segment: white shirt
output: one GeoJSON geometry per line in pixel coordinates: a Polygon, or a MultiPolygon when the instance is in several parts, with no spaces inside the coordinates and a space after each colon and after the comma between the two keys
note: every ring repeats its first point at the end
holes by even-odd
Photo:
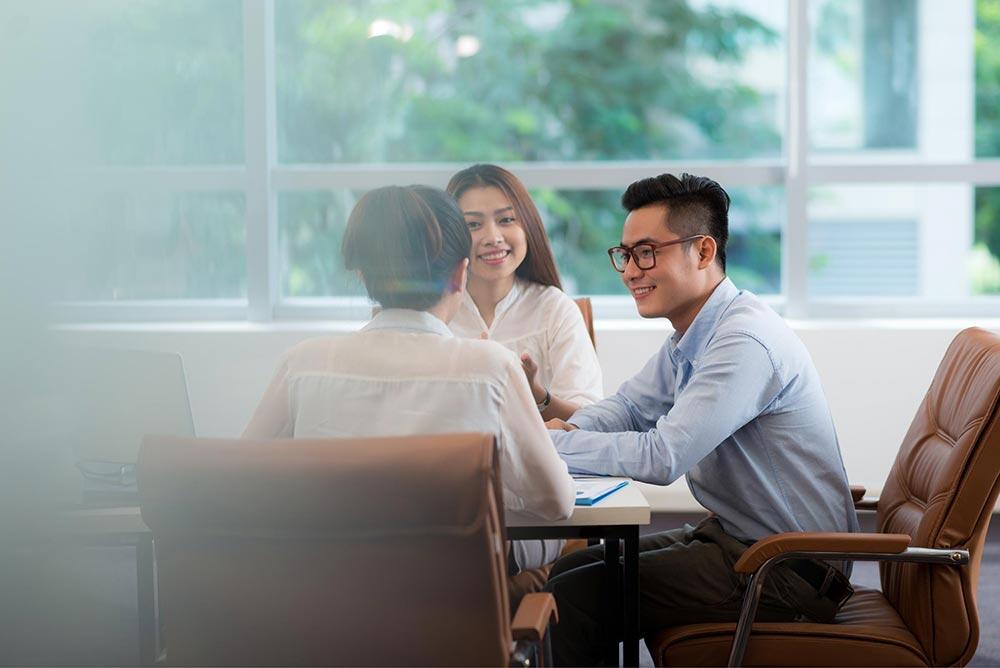
{"type": "Polygon", "coordinates": [[[456,338],[441,320],[426,312],[390,308],[379,314],[359,332],[341,337],[322,337],[304,341],[284,355],[269,386],[243,434],[244,438],[328,438],[468,432],[495,433],[500,453],[505,506],[512,511],[524,511],[552,521],[570,516],[576,495],[566,465],[558,456],[537,410],[518,358],[494,342],[456,338]]]}
{"type": "Polygon", "coordinates": [[[582,407],[603,399],[603,381],[598,359],[579,309],[573,300],[559,289],[517,279],[509,293],[497,304],[492,325],[488,328],[470,295],[465,293],[460,311],[450,323],[453,333],[464,338],[479,338],[487,331],[488,337],[518,354],[528,352],[538,366],[536,381],[553,395],[582,407]]]}

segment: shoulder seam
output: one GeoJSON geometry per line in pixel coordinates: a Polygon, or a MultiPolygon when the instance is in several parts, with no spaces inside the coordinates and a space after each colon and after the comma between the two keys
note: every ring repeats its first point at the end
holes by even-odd
{"type": "Polygon", "coordinates": [[[753,332],[749,330],[740,328],[742,329],[735,329],[725,333],[722,338],[730,335],[741,336],[748,338],[757,343],[763,350],[767,356],[772,367],[772,371],[777,374],[778,370],[772,351],[768,345],[757,335],[753,332]]]}

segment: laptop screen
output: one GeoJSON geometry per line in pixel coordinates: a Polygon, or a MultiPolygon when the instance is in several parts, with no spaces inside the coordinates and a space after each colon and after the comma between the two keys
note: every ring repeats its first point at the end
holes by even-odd
{"type": "Polygon", "coordinates": [[[144,434],[194,436],[194,428],[182,359],[177,353],[110,349],[80,349],[75,352],[71,379],[78,402],[77,406],[76,435],[72,438],[77,462],[93,461],[135,464],[144,434]]]}

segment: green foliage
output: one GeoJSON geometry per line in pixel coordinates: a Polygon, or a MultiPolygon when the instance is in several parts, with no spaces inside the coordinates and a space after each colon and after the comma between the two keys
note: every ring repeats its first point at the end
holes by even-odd
{"type": "Polygon", "coordinates": [[[210,4],[199,0],[96,0],[80,8],[79,29],[89,40],[77,65],[87,85],[87,106],[83,109],[96,133],[98,159],[109,164],[147,165],[243,163],[243,92],[242,13],[240,0],[214,0],[210,4]]]}
{"type": "MultiPolygon", "coordinates": [[[[976,116],[975,139],[977,157],[1000,157],[1000,0],[976,0],[977,24],[975,40],[976,62],[976,116]]],[[[975,197],[975,241],[986,247],[994,257],[1000,259],[1000,188],[978,188],[975,197]]],[[[988,292],[1000,292],[1000,286],[994,282],[977,282],[974,290],[988,292]]]]}
{"type": "MultiPolygon", "coordinates": [[[[275,71],[278,159],[282,163],[472,162],[705,159],[777,157],[782,149],[774,98],[744,84],[740,68],[750,49],[780,46],[777,32],[741,11],[710,4],[654,0],[279,0],[275,2],[275,71]],[[460,40],[479,47],[460,50],[460,40]]],[[[89,96],[82,114],[91,118],[101,161],[118,165],[241,164],[244,160],[242,4],[239,0],[94,0],[72,16],[89,42],[77,64],[89,96]]],[[[110,298],[229,297],[246,294],[245,235],[241,201],[182,194],[144,199],[103,211],[92,236],[97,258],[85,293],[110,298]]],[[[341,269],[339,241],[357,192],[328,193],[279,193],[279,239],[282,292],[290,297],[360,294],[359,282],[341,269]]],[[[569,189],[536,192],[569,291],[583,293],[621,293],[619,278],[608,266],[605,249],[618,241],[623,217],[616,192],[569,189]]],[[[758,226],[752,217],[768,198],[744,194],[742,204],[751,220],[734,227],[731,271],[749,287],[769,292],[777,290],[780,261],[778,225],[758,226]]]]}
{"type": "MultiPolygon", "coordinates": [[[[977,20],[975,42],[976,64],[976,94],[975,107],[976,115],[975,140],[977,157],[1000,158],[1000,0],[976,0],[977,20]]],[[[975,197],[975,241],[988,249],[995,259],[1000,259],[1000,188],[978,188],[975,197]]],[[[1000,284],[995,281],[977,281],[974,290],[982,292],[1000,292],[1000,284]]]]}
{"type": "Polygon", "coordinates": [[[96,199],[94,210],[81,212],[80,224],[70,228],[73,244],[86,264],[76,269],[80,279],[64,297],[78,299],[112,300],[151,299],[197,299],[206,297],[235,299],[246,298],[246,243],[244,198],[242,193],[153,193],[115,192],[96,199]]]}
{"type": "Polygon", "coordinates": [[[776,41],[775,32],[743,14],[710,7],[698,13],[682,2],[468,2],[439,0],[326,2],[319,0],[279,2],[277,16],[279,154],[283,162],[333,162],[634,159],[773,156],[781,150],[777,128],[759,122],[760,96],[731,77],[709,82],[691,65],[698,57],[721,63],[737,62],[749,47],[776,41]],[[476,37],[481,49],[467,58],[454,49],[462,35],[476,37]],[[390,23],[404,34],[368,37],[376,22],[390,23]]]}
{"type": "MultiPolygon", "coordinates": [[[[276,5],[276,36],[279,157],[282,162],[495,162],[565,160],[698,159],[778,156],[782,144],[769,100],[739,81],[735,68],[750,48],[778,43],[775,31],[739,11],[656,0],[564,0],[560,1],[380,0],[286,0],[276,5]],[[479,52],[463,57],[456,46],[463,35],[478,39],[479,52]],[[369,36],[375,26],[388,35],[369,36]]],[[[543,190],[535,193],[569,291],[602,294],[623,292],[618,277],[607,265],[605,249],[618,240],[623,214],[618,203],[619,192],[543,190]]],[[[345,282],[338,264],[339,227],[330,220],[345,220],[352,199],[341,192],[320,202],[303,196],[282,197],[282,247],[288,262],[283,281],[285,293],[294,296],[345,294],[345,282]]],[[[734,265],[754,288],[776,292],[780,270],[780,234],[750,230],[746,239],[734,234],[734,265]]]]}

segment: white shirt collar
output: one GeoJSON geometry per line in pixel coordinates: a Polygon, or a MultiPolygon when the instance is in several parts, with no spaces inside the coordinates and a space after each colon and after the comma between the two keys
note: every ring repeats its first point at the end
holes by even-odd
{"type": "Polygon", "coordinates": [[[476,305],[467,289],[463,295],[463,307],[475,316],[484,331],[489,331],[493,329],[504,313],[516,303],[519,296],[525,287],[524,282],[519,278],[515,278],[513,285],[506,295],[497,303],[494,313],[493,324],[489,327],[487,327],[476,305]]]}
{"type": "Polygon", "coordinates": [[[453,337],[453,333],[444,322],[437,317],[427,312],[410,309],[395,308],[381,311],[366,325],[362,329],[362,331],[390,330],[437,334],[442,336],[453,337]]]}

